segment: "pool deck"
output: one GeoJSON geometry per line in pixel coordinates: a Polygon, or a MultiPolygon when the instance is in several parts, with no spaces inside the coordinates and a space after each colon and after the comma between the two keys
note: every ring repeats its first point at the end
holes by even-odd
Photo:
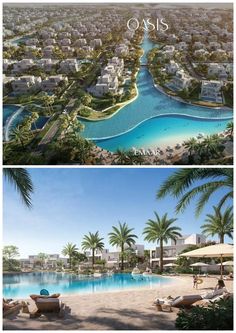
{"type": "MultiPolygon", "coordinates": [[[[153,303],[156,298],[168,296],[170,295],[174,297],[180,295],[203,294],[215,287],[217,280],[216,276],[207,278],[203,278],[204,283],[200,285],[198,290],[192,289],[192,276],[179,276],[173,278],[174,280],[172,284],[161,287],[155,287],[152,289],[141,289],[83,295],[63,296],[61,299],[65,305],[64,318],[59,318],[55,315],[41,316],[40,318],[30,319],[28,314],[23,314],[13,315],[3,320],[3,329],[6,330],[175,330],[174,325],[178,309],[176,309],[172,312],[157,312],[153,303]]],[[[233,291],[233,281],[225,281],[227,289],[231,292],[233,291]]],[[[32,301],[30,301],[30,311],[36,309],[32,301]]]]}

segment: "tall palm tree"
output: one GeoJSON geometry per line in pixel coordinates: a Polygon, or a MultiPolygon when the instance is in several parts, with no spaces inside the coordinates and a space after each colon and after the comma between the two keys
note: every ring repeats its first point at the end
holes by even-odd
{"type": "Polygon", "coordinates": [[[121,249],[121,270],[125,269],[124,268],[124,253],[125,245],[127,245],[130,247],[133,245],[131,244],[135,244],[135,238],[139,238],[136,235],[131,233],[134,229],[128,227],[127,223],[123,223],[122,225],[119,221],[119,226],[117,227],[113,226],[112,228],[114,230],[108,234],[110,243],[113,246],[119,246],[121,249]]]}
{"type": "Polygon", "coordinates": [[[227,193],[223,195],[223,196],[218,204],[219,208],[229,199],[233,197],[233,169],[225,168],[184,168],[178,170],[165,181],[161,186],[157,193],[157,198],[160,199],[164,197],[168,194],[180,199],[176,207],[176,212],[184,211],[187,205],[197,196],[199,197],[197,202],[196,211],[196,215],[199,215],[203,208],[206,203],[212,195],[218,190],[222,189],[226,189],[227,193]],[[194,183],[199,181],[204,181],[204,184],[199,184],[194,187],[194,183]]]}
{"type": "Polygon", "coordinates": [[[69,256],[69,260],[70,270],[72,266],[72,257],[77,254],[78,250],[78,249],[75,244],[69,243],[68,242],[64,248],[63,247],[62,253],[63,255],[68,256],[69,256]]]}
{"type": "Polygon", "coordinates": [[[34,190],[32,181],[29,173],[26,169],[22,168],[3,168],[3,173],[6,178],[16,189],[19,193],[25,205],[29,208],[32,206],[31,198],[31,194],[32,194],[34,190]]]}
{"type": "Polygon", "coordinates": [[[104,243],[102,242],[103,238],[100,238],[99,235],[98,231],[94,234],[90,232],[89,233],[89,234],[84,236],[82,243],[82,249],[85,250],[92,250],[92,265],[94,268],[95,258],[95,251],[98,250],[102,250],[104,247],[104,243]]]}
{"type": "Polygon", "coordinates": [[[213,206],[214,212],[214,214],[206,214],[207,218],[205,220],[207,223],[201,226],[202,232],[208,236],[211,236],[218,235],[220,243],[224,243],[224,236],[226,235],[230,237],[231,238],[233,238],[232,234],[233,232],[233,216],[232,207],[230,207],[226,208],[224,212],[221,212],[220,208],[215,206],[213,206]]]}
{"type": "Polygon", "coordinates": [[[168,218],[167,213],[165,214],[161,217],[155,212],[154,212],[156,219],[156,220],[149,219],[146,223],[147,226],[144,229],[143,234],[146,235],[144,239],[150,242],[156,242],[160,244],[160,272],[164,271],[163,270],[163,242],[167,243],[170,239],[174,241],[179,237],[181,237],[181,235],[179,231],[181,231],[181,228],[171,225],[178,219],[174,218],[168,218]]]}

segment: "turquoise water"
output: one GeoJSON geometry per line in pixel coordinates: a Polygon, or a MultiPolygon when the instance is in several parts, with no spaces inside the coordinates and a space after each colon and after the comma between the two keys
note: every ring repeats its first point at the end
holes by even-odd
{"type": "Polygon", "coordinates": [[[174,280],[168,278],[155,276],[145,277],[141,275],[133,277],[131,274],[113,274],[115,275],[99,278],[80,278],[75,275],[65,273],[43,272],[35,272],[35,273],[3,275],[3,297],[8,298],[24,298],[29,297],[30,294],[38,294],[40,290],[46,288],[51,293],[71,294],[82,293],[91,293],[120,290],[123,289],[146,287],[148,288],[159,287],[170,283],[174,280]]]}
{"type": "MultiPolygon", "coordinates": [[[[4,133],[6,133],[6,126],[9,126],[10,129],[9,132],[16,127],[22,122],[24,118],[30,114],[30,112],[23,110],[20,106],[14,105],[3,105],[3,121],[4,133]]],[[[39,116],[35,123],[35,126],[34,124],[33,124],[31,129],[34,130],[36,125],[37,130],[38,129],[42,129],[48,121],[49,117],[43,116],[39,116]]]]}
{"type": "Polygon", "coordinates": [[[203,121],[199,119],[191,119],[187,117],[177,116],[162,116],[146,121],[132,131],[120,136],[103,140],[96,140],[96,144],[102,148],[106,149],[113,152],[119,148],[122,149],[129,150],[133,147],[138,149],[145,148],[150,148],[165,147],[169,145],[173,146],[178,142],[180,143],[184,140],[186,140],[191,137],[197,137],[198,133],[211,134],[217,133],[224,130],[229,120],[207,120],[203,121]]]}
{"type": "MultiPolygon", "coordinates": [[[[85,126],[83,137],[95,140],[97,144],[103,148],[113,151],[119,148],[130,148],[133,146],[138,148],[142,147],[147,148],[154,144],[159,145],[166,141],[167,145],[172,142],[173,136],[177,136],[176,139],[182,141],[203,131],[207,134],[217,133],[220,130],[224,130],[226,124],[232,117],[232,110],[224,109],[214,109],[195,106],[179,102],[158,91],[154,86],[152,78],[146,67],[142,66],[137,77],[137,85],[139,94],[135,101],[127,105],[111,118],[106,120],[93,122],[84,120],[81,120],[85,126]],[[171,133],[167,132],[166,128],[171,128],[171,133]]],[[[154,47],[155,45],[145,37],[142,46],[145,52],[141,60],[141,64],[145,64],[148,51],[154,47]]]]}

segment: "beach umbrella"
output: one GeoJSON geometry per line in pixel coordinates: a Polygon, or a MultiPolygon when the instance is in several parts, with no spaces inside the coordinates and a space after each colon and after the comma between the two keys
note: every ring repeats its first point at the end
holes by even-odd
{"type": "Polygon", "coordinates": [[[201,272],[200,268],[203,267],[207,267],[210,265],[202,262],[198,262],[190,265],[192,267],[199,267],[199,274],[201,272]]]}
{"type": "MultiPolygon", "coordinates": [[[[222,267],[223,266],[234,266],[234,262],[232,261],[225,261],[227,262],[222,262],[222,267]]],[[[221,264],[220,262],[219,264],[216,264],[220,266],[221,264]]]]}
{"type": "Polygon", "coordinates": [[[234,250],[233,245],[221,243],[217,244],[204,247],[191,251],[178,255],[181,256],[188,257],[192,257],[205,258],[203,257],[209,258],[216,257],[220,258],[221,264],[221,277],[222,279],[223,268],[223,264],[222,266],[223,261],[223,257],[232,257],[234,253],[234,250]]]}
{"type": "Polygon", "coordinates": [[[163,265],[163,267],[177,267],[178,265],[174,263],[170,263],[163,265]]]}

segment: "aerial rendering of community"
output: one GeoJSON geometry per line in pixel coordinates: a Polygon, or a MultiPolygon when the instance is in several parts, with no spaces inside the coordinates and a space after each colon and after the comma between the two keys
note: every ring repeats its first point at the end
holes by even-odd
{"type": "Polygon", "coordinates": [[[172,165],[233,164],[233,4],[190,4],[106,3],[102,4],[78,3],[3,3],[3,161],[5,165],[172,165]]]}
{"type": "Polygon", "coordinates": [[[3,168],[3,326],[3,330],[113,330],[162,330],[204,330],[218,331],[233,330],[233,283],[234,279],[233,212],[233,169],[228,167],[214,168],[210,167],[196,168],[102,168],[98,167],[88,168],[3,168]]]}

